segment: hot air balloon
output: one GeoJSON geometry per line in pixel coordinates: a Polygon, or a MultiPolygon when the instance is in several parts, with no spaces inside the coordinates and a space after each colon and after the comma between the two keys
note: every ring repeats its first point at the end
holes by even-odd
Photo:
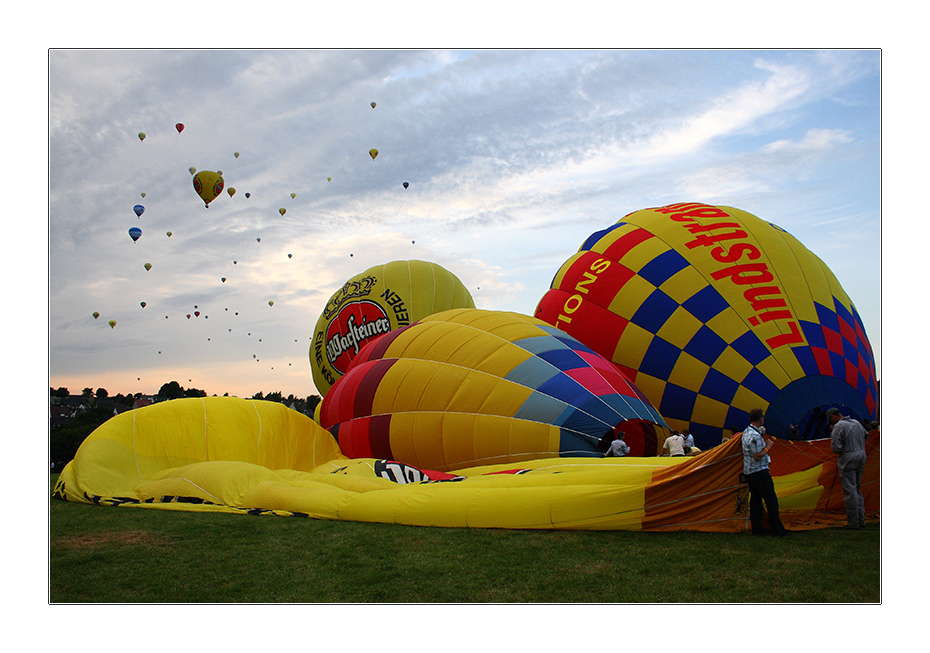
{"type": "Polygon", "coordinates": [[[375,103],[374,101],[370,103],[371,108],[374,109],[376,106],[376,101],[375,103]]]}
{"type": "Polygon", "coordinates": [[[373,161],[378,156],[379,152],[377,149],[373,148],[369,151],[369,153],[373,161]]]}
{"type": "Polygon", "coordinates": [[[143,302],[140,302],[140,305],[143,309],[147,305],[145,301],[141,301],[143,302]]]}
{"type": "Polygon", "coordinates": [[[409,186],[409,182],[405,182],[407,181],[403,182],[403,186],[406,190],[409,186]]]}
{"type": "Polygon", "coordinates": [[[224,277],[222,277],[221,280],[222,283],[225,283],[226,282],[226,278],[224,277]]]}
{"type": "Polygon", "coordinates": [[[191,175],[194,175],[196,172],[196,168],[192,166],[188,169],[191,175]]]}
{"type": "Polygon", "coordinates": [[[269,300],[268,305],[273,307],[274,303],[274,301],[273,300],[269,300]]]}
{"type": "Polygon", "coordinates": [[[115,320],[110,320],[108,323],[111,328],[111,329],[115,327],[117,323],[117,321],[115,320]]]}
{"type": "Polygon", "coordinates": [[[175,125],[175,126],[178,133],[181,133],[184,129],[185,126],[181,123],[180,122],[175,125]]]}
{"type": "Polygon", "coordinates": [[[289,254],[287,255],[289,259],[292,258],[292,254],[291,253],[287,253],[289,254]]]}
{"type": "Polygon", "coordinates": [[[236,189],[233,187],[231,187],[227,189],[227,192],[230,197],[234,196],[236,192],[236,189]]]}
{"type": "Polygon", "coordinates": [[[167,231],[166,233],[167,237],[171,238],[170,237],[172,236],[172,232],[171,231],[167,231]]]}
{"type": "Polygon", "coordinates": [[[514,313],[468,309],[455,309],[434,314],[370,342],[357,353],[345,375],[335,383],[323,400],[320,423],[337,437],[342,451],[351,458],[383,458],[441,471],[486,464],[513,463],[538,458],[573,457],[603,458],[605,438],[622,430],[637,455],[655,455],[670,431],[658,412],[614,365],[568,335],[539,320],[514,313]]]}
{"type": "Polygon", "coordinates": [[[193,179],[193,186],[195,191],[204,201],[207,207],[222,191],[224,187],[224,182],[221,173],[203,170],[196,173],[193,179]]]}
{"type": "Polygon", "coordinates": [[[279,212],[282,216],[286,214],[286,209],[282,207],[282,208],[279,209],[279,212]]]}
{"type": "Polygon", "coordinates": [[[140,132],[138,135],[138,137],[140,141],[144,141],[146,135],[144,132],[140,132]]]}
{"type": "Polygon", "coordinates": [[[199,311],[195,311],[194,313],[195,317],[199,317],[201,313],[199,311]]]}
{"type": "Polygon", "coordinates": [[[144,198],[145,198],[146,194],[145,192],[141,192],[141,197],[144,198]]]}
{"type": "Polygon", "coordinates": [[[141,229],[137,227],[133,227],[128,230],[128,232],[134,243],[141,237],[142,233],[141,229]]]}
{"type": "Polygon", "coordinates": [[[234,156],[235,158],[239,158],[239,152],[234,152],[234,156]]]}
{"type": "Polygon", "coordinates": [[[327,181],[330,182],[331,182],[332,177],[331,179],[331,177],[327,177],[327,181]]]}
{"type": "Polygon", "coordinates": [[[100,315],[99,312],[96,311],[92,313],[92,314],[95,320],[99,318],[100,315]]]}
{"type": "Polygon", "coordinates": [[[853,304],[827,266],[785,230],[737,208],[683,203],[633,212],[614,225],[591,235],[576,254],[560,268],[534,315],[566,331],[625,370],[673,428],[689,428],[700,449],[719,444],[731,426],[745,427],[751,408],[764,408],[767,433],[778,438],[814,439],[828,435],[823,412],[834,406],[857,419],[875,419],[878,395],[873,354],[861,320],[853,304]]]}
{"type": "Polygon", "coordinates": [[[364,343],[378,335],[410,324],[433,313],[453,308],[474,308],[474,302],[466,287],[455,275],[438,264],[417,260],[399,260],[372,267],[350,278],[329,299],[316,323],[309,354],[314,384],[323,396],[335,381],[347,371],[348,365],[364,343]]]}
{"type": "Polygon", "coordinates": [[[247,199],[250,198],[250,193],[248,192],[244,194],[247,199]]]}
{"type": "Polygon", "coordinates": [[[261,238],[259,236],[258,238],[257,236],[256,241],[260,243],[261,242],[261,238]]]}
{"type": "Polygon", "coordinates": [[[148,262],[144,264],[144,268],[148,271],[152,268],[152,264],[148,262]]]}
{"type": "Polygon", "coordinates": [[[139,217],[144,213],[145,209],[143,205],[136,204],[133,208],[134,213],[139,217]]]}
{"type": "Polygon", "coordinates": [[[295,198],[296,198],[296,193],[292,192],[290,195],[292,199],[295,198]]]}

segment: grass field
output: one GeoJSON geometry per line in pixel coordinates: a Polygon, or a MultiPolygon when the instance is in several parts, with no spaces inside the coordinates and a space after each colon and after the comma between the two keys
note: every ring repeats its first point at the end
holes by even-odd
{"type": "Polygon", "coordinates": [[[834,529],[793,533],[789,538],[755,538],[741,534],[544,531],[433,528],[317,520],[293,517],[258,516],[99,506],[50,499],[50,603],[877,603],[881,601],[880,525],[876,523],[859,532],[834,529]]]}

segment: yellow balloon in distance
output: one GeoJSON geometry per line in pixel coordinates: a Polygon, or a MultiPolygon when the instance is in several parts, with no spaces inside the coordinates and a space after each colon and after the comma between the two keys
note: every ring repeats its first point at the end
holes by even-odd
{"type": "Polygon", "coordinates": [[[419,260],[398,260],[372,267],[350,278],[330,298],[316,324],[309,353],[314,382],[322,397],[337,379],[343,375],[359,348],[372,338],[394,329],[408,325],[432,314],[454,308],[475,308],[474,301],[466,286],[451,272],[436,263],[419,260]]]}
{"type": "Polygon", "coordinates": [[[224,188],[224,181],[220,173],[207,170],[201,170],[194,175],[193,182],[194,191],[204,200],[206,207],[221,193],[224,188]]]}
{"type": "Polygon", "coordinates": [[[373,161],[377,156],[378,156],[379,152],[377,149],[373,148],[369,151],[369,153],[373,161]]]}

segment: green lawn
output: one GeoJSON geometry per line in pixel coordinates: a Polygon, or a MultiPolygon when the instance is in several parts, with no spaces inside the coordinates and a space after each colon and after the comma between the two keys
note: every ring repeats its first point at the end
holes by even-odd
{"type": "Polygon", "coordinates": [[[791,603],[877,603],[881,601],[880,524],[872,524],[860,532],[830,529],[794,533],[789,539],[755,538],[740,534],[544,531],[432,528],[317,520],[293,517],[258,516],[99,506],[50,499],[50,603],[437,603],[666,603],[786,602],[791,603]]]}

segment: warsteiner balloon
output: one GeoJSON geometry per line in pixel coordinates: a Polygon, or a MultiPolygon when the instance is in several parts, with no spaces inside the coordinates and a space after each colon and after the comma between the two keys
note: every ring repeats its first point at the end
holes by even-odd
{"type": "Polygon", "coordinates": [[[767,433],[780,438],[814,439],[829,436],[824,414],[831,406],[856,419],[875,419],[878,397],[873,353],[857,310],[828,267],[785,230],[740,209],[694,203],[682,203],[633,212],[612,226],[592,234],[576,253],[560,268],[536,309],[535,316],[565,331],[620,366],[652,402],[672,428],[688,427],[701,449],[718,444],[731,427],[745,428],[751,408],[763,408],[767,433]]]}
{"type": "Polygon", "coordinates": [[[352,359],[367,341],[394,329],[405,326],[434,313],[454,308],[474,308],[474,301],[464,284],[451,272],[437,264],[419,260],[398,260],[372,267],[350,278],[329,299],[315,326],[309,353],[314,383],[321,395],[325,395],[334,382],[346,372],[352,359]]]}
{"type": "Polygon", "coordinates": [[[206,207],[223,191],[224,185],[224,181],[221,175],[217,172],[202,170],[195,174],[193,180],[193,186],[195,191],[204,201],[206,207]]]}

